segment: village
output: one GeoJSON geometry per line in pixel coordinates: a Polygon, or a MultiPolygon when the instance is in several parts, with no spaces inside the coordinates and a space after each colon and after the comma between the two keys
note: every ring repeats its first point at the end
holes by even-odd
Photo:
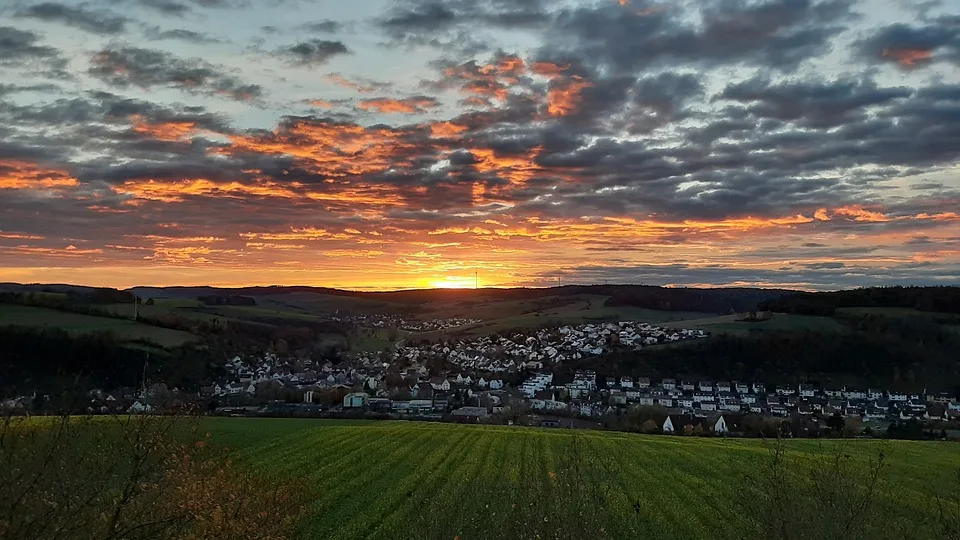
{"type": "MultiPolygon", "coordinates": [[[[563,382],[555,378],[554,368],[570,362],[603,355],[618,349],[634,349],[708,337],[702,330],[669,329],[642,322],[622,321],[548,327],[503,335],[439,342],[409,339],[409,344],[378,353],[345,353],[339,362],[284,358],[271,353],[249,358],[236,357],[226,362],[222,378],[195,391],[168,388],[162,381],[145,381],[141,388],[121,388],[110,392],[91,390],[88,413],[159,412],[173,402],[205,403],[222,414],[282,416],[379,415],[377,417],[542,425],[575,425],[591,428],[644,410],[646,427],[669,434],[694,424],[716,433],[733,433],[745,417],[795,419],[816,423],[838,416],[863,422],[887,423],[914,419],[922,423],[960,421],[960,402],[947,393],[910,393],[875,388],[819,387],[806,383],[768,388],[760,381],[712,381],[703,379],[634,377],[619,375],[599,376],[594,371],[580,370],[563,382]]],[[[467,319],[446,319],[410,327],[424,329],[448,328],[472,323],[467,319]]],[[[25,408],[32,397],[24,396],[0,404],[6,410],[25,408]]],[[[371,323],[403,323],[395,319],[373,319],[371,323]]]]}

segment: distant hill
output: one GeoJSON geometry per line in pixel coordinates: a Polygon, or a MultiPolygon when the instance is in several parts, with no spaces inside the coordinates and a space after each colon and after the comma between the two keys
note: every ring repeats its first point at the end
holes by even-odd
{"type": "Polygon", "coordinates": [[[774,299],[796,291],[777,289],[731,288],[673,288],[638,285],[595,285],[583,286],[575,285],[547,288],[424,289],[383,292],[363,292],[320,287],[298,286],[247,287],[241,288],[189,287],[137,287],[131,290],[140,297],[174,298],[197,298],[201,296],[229,296],[234,295],[251,297],[311,293],[321,295],[358,298],[398,304],[417,305],[441,301],[483,298],[494,300],[520,300],[547,297],[586,295],[609,296],[606,306],[630,306],[667,311],[694,311],[720,314],[754,310],[762,302],[774,299]]]}

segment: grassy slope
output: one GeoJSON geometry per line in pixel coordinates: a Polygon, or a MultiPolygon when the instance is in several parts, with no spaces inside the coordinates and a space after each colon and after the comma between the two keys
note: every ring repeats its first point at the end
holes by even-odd
{"type": "Polygon", "coordinates": [[[50,309],[26,306],[0,304],[0,325],[12,325],[36,327],[57,327],[69,332],[78,333],[112,332],[118,339],[127,341],[147,340],[165,347],[174,347],[190,341],[196,340],[197,336],[185,332],[156,327],[128,320],[65,312],[50,309]]]}
{"type": "Polygon", "coordinates": [[[740,315],[728,315],[666,323],[667,327],[701,329],[716,334],[723,333],[737,335],[746,335],[752,330],[760,331],[769,330],[803,330],[826,331],[844,331],[844,326],[834,318],[791,314],[774,314],[772,320],[753,322],[737,321],[740,315]]]}
{"type": "MultiPolygon", "coordinates": [[[[755,469],[767,456],[763,441],[647,436],[617,433],[391,422],[375,423],[269,419],[207,419],[206,426],[215,440],[231,448],[235,457],[269,473],[303,476],[315,489],[315,500],[304,538],[477,538],[493,528],[503,537],[534,537],[530,526],[552,519],[564,519],[583,511],[584,500],[596,489],[607,489],[598,518],[613,538],[699,538],[738,537],[743,532],[737,492],[744,474],[755,469]],[[563,498],[566,466],[561,462],[576,449],[582,451],[576,461],[586,483],[576,498],[563,498]]],[[[881,503],[899,516],[907,516],[920,526],[932,517],[929,496],[948,487],[949,473],[960,467],[960,453],[954,443],[886,442],[890,468],[881,503]]],[[[846,450],[861,460],[876,455],[880,442],[854,441],[846,450]]],[[[797,455],[817,450],[817,441],[792,441],[789,448],[797,455]]]]}

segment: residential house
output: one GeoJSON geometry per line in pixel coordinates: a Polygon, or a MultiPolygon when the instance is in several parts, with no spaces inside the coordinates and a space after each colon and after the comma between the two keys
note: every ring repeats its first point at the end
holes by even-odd
{"type": "Polygon", "coordinates": [[[479,422],[488,419],[490,415],[486,407],[462,407],[451,412],[451,414],[457,421],[474,422],[479,422]]]}
{"type": "Polygon", "coordinates": [[[790,396],[796,394],[796,390],[792,387],[776,387],[775,392],[778,396],[790,396]]]}
{"type": "Polygon", "coordinates": [[[724,392],[729,393],[732,391],[732,387],[730,383],[725,381],[721,381],[716,383],[716,392],[724,392]]]}
{"type": "Polygon", "coordinates": [[[694,399],[690,397],[681,397],[676,400],[676,406],[680,408],[687,409],[694,409],[694,399]]]}
{"type": "Polygon", "coordinates": [[[753,394],[748,393],[740,395],[741,402],[745,404],[752,405],[757,403],[757,396],[753,394]]]}
{"type": "Polygon", "coordinates": [[[663,379],[661,385],[664,390],[676,390],[676,383],[675,379],[665,378],[667,379],[663,379]]]}
{"type": "Polygon", "coordinates": [[[701,401],[703,402],[700,402],[700,410],[705,411],[716,411],[717,409],[717,404],[714,402],[701,401]]]}
{"type": "Polygon", "coordinates": [[[429,382],[431,386],[434,390],[443,391],[449,391],[451,387],[450,382],[446,379],[442,377],[432,377],[429,382]]]}
{"type": "Polygon", "coordinates": [[[816,397],[816,388],[811,384],[800,384],[798,388],[798,392],[801,397],[805,398],[816,397]]]}
{"type": "Polygon", "coordinates": [[[681,389],[686,392],[695,390],[696,386],[694,382],[687,380],[685,380],[681,382],[681,389]]]}
{"type": "Polygon", "coordinates": [[[646,377],[640,377],[637,381],[637,385],[635,385],[639,388],[648,388],[650,385],[650,379],[646,377]]]}
{"type": "Polygon", "coordinates": [[[751,384],[752,392],[759,395],[767,394],[766,393],[765,385],[761,383],[753,383],[751,384]]]}
{"type": "Polygon", "coordinates": [[[862,390],[854,389],[846,389],[842,395],[847,399],[867,399],[867,392],[862,390]]]}
{"type": "Polygon", "coordinates": [[[700,392],[711,393],[714,391],[713,383],[710,381],[700,381],[698,384],[698,389],[700,392]]]}
{"type": "Polygon", "coordinates": [[[673,407],[673,399],[669,397],[661,397],[657,399],[657,404],[660,406],[668,408],[673,407]]]}
{"type": "Polygon", "coordinates": [[[343,408],[363,408],[367,406],[369,397],[367,393],[359,392],[357,393],[351,393],[346,395],[343,400],[343,408]]]}
{"type": "Polygon", "coordinates": [[[874,401],[878,400],[884,397],[884,392],[880,390],[872,388],[869,388],[867,392],[867,399],[874,401]]]}
{"type": "Polygon", "coordinates": [[[630,377],[625,376],[620,378],[620,384],[621,388],[633,388],[634,384],[632,378],[630,377]]]}
{"type": "Polygon", "coordinates": [[[737,393],[741,395],[750,393],[749,385],[746,384],[746,383],[736,382],[734,384],[734,388],[737,393]]]}

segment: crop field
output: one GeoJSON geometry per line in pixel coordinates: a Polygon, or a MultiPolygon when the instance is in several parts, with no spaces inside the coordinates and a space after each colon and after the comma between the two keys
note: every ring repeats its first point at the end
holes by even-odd
{"type": "Polygon", "coordinates": [[[174,347],[199,338],[190,333],[157,327],[128,320],[59,311],[51,309],[7,304],[0,304],[0,326],[12,325],[34,327],[50,327],[59,328],[72,333],[80,334],[100,332],[110,332],[122,341],[146,340],[164,347],[174,347]]]}
{"type": "MultiPolygon", "coordinates": [[[[352,422],[299,419],[206,419],[204,428],[212,433],[212,440],[230,448],[232,457],[268,474],[301,476],[311,487],[313,503],[302,538],[591,538],[600,535],[612,538],[744,538],[750,518],[741,506],[752,494],[746,474],[760,470],[771,453],[763,441],[638,435],[607,432],[393,422],[352,422]]],[[[882,448],[889,464],[878,490],[883,514],[909,524],[911,538],[930,538],[935,517],[933,495],[951,488],[950,475],[960,467],[960,453],[953,443],[852,441],[844,449],[856,463],[865,463],[882,448]]],[[[818,450],[818,441],[789,441],[787,456],[806,463],[818,450]]]]}

